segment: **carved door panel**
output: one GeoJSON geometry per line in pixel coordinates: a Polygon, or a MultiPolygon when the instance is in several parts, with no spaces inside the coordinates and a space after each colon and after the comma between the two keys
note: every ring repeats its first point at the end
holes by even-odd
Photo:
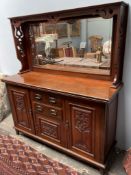
{"type": "Polygon", "coordinates": [[[34,132],[33,119],[31,113],[31,107],[29,98],[29,94],[28,89],[16,87],[10,86],[8,86],[8,90],[11,104],[13,114],[14,122],[16,127],[26,131],[32,133],[34,132]]]}
{"type": "Polygon", "coordinates": [[[95,140],[95,134],[94,136],[95,128],[95,114],[96,112],[94,108],[90,107],[86,107],[84,106],[71,103],[68,103],[68,114],[70,122],[70,132],[69,145],[68,145],[71,150],[77,153],[91,157],[94,157],[95,152],[94,148],[95,140]]]}
{"type": "Polygon", "coordinates": [[[39,114],[35,114],[35,122],[36,134],[41,137],[47,141],[49,141],[59,145],[62,145],[63,143],[63,133],[64,135],[62,128],[62,124],[59,122],[54,120],[50,120],[44,117],[42,116],[44,115],[39,114]]]}

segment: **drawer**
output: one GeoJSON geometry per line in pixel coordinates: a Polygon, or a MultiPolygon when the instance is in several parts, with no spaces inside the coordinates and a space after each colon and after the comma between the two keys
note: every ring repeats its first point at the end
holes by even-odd
{"type": "Polygon", "coordinates": [[[51,93],[47,93],[40,91],[33,91],[31,92],[32,100],[37,102],[41,102],[45,104],[50,104],[48,105],[62,107],[63,102],[62,98],[58,95],[51,93]]]}
{"type": "Polygon", "coordinates": [[[60,109],[54,108],[49,106],[43,105],[39,103],[33,103],[33,110],[35,114],[40,114],[44,116],[44,117],[48,117],[56,119],[62,120],[62,110],[60,109]]]}

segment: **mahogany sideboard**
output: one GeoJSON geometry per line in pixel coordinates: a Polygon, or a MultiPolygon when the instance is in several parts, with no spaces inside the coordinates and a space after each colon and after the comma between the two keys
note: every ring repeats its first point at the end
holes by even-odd
{"type": "Polygon", "coordinates": [[[81,78],[70,77],[63,75],[54,75],[46,73],[36,72],[32,71],[8,77],[3,80],[7,83],[8,92],[14,120],[15,127],[16,131],[20,131],[28,135],[38,139],[63,151],[80,159],[89,162],[94,165],[101,168],[105,168],[106,164],[107,157],[111,149],[115,142],[116,121],[117,113],[117,107],[118,93],[119,89],[110,88],[111,82],[81,78]]]}
{"type": "Polygon", "coordinates": [[[19,74],[6,77],[2,80],[6,83],[14,121],[15,128],[17,133],[21,132],[48,145],[76,158],[91,164],[102,170],[106,169],[106,167],[109,155],[115,143],[118,97],[118,93],[122,86],[122,72],[126,34],[126,30],[128,5],[123,2],[114,3],[94,6],[49,13],[10,18],[18,58],[23,66],[19,74]],[[90,51],[89,46],[85,46],[86,42],[83,42],[82,30],[84,32],[86,24],[90,25],[90,23],[101,26],[101,20],[103,24],[112,24],[110,27],[111,38],[112,42],[103,40],[105,29],[102,34],[90,36],[95,40],[90,51]],[[60,32],[65,29],[67,25],[70,37],[60,32]],[[65,51],[71,50],[71,55],[65,55],[65,51]],[[78,39],[82,42],[80,48],[78,48],[78,39]],[[53,29],[51,25],[55,25],[55,33],[52,33],[53,29]],[[70,60],[70,65],[66,63],[67,60],[70,60]],[[78,63],[71,61],[80,60],[78,63]],[[108,49],[104,48],[108,43],[108,49]],[[61,30],[56,29],[61,26],[61,30]],[[93,59],[90,55],[94,55],[93,59]],[[99,49],[95,51],[92,49],[99,49]]]}

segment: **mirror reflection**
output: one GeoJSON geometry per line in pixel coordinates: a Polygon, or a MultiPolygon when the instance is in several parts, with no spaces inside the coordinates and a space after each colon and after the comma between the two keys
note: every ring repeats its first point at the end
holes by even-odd
{"type": "Polygon", "coordinates": [[[100,69],[108,71],[110,73],[111,52],[112,38],[112,31],[113,19],[105,19],[98,17],[100,18],[92,18],[76,20],[70,20],[62,22],[56,23],[38,23],[30,24],[31,45],[32,51],[33,62],[35,66],[41,66],[49,64],[60,65],[75,67],[87,68],[96,69],[100,69]]]}

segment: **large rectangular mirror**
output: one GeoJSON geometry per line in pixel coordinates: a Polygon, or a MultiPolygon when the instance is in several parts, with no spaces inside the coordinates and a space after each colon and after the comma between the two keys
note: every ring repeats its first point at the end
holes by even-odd
{"type": "Polygon", "coordinates": [[[84,72],[88,71],[87,72],[106,75],[110,75],[111,61],[112,36],[113,18],[106,19],[99,17],[96,18],[80,19],[75,20],[75,19],[57,22],[58,23],[47,23],[41,22],[31,23],[29,27],[30,32],[32,37],[31,42],[32,53],[33,65],[36,67],[43,67],[51,65],[55,67],[60,68],[64,66],[66,69],[77,70],[83,70],[84,72]]]}

